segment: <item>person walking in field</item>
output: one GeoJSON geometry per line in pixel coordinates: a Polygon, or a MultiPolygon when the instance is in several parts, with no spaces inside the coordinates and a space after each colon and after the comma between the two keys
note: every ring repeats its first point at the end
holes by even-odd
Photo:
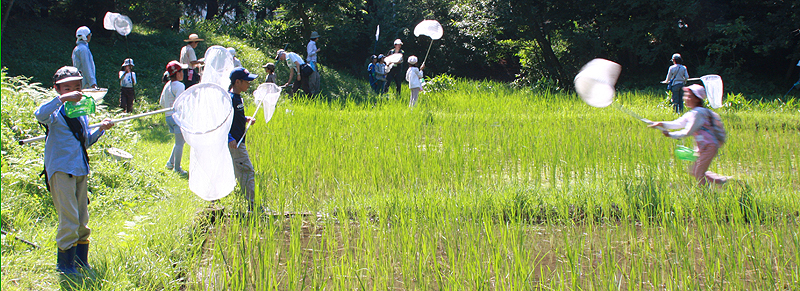
{"type": "MultiPolygon", "coordinates": [[[[165,84],[162,90],[159,102],[162,108],[171,108],[179,95],[185,91],[185,86],[182,82],[184,77],[184,73],[188,66],[177,61],[172,61],[167,64],[163,80],[165,84]]],[[[165,166],[169,170],[173,170],[177,173],[184,176],[189,174],[181,167],[183,149],[185,142],[180,128],[174,120],[172,116],[174,112],[170,111],[166,113],[166,121],[169,132],[174,134],[174,143],[171,154],[165,166]]]]}
{"type": "Polygon", "coordinates": [[[682,96],[683,93],[681,89],[689,78],[688,72],[685,66],[682,64],[683,62],[681,55],[677,53],[672,55],[671,61],[674,63],[669,68],[668,73],[664,82],[668,84],[668,88],[672,93],[672,104],[676,113],[681,113],[684,109],[684,104],[682,96]]]}
{"type": "Polygon", "coordinates": [[[201,38],[196,34],[190,34],[188,38],[184,40],[187,44],[183,46],[180,53],[179,62],[187,67],[183,72],[184,74],[184,83],[186,88],[188,88],[195,84],[199,83],[200,77],[196,68],[202,65],[204,62],[199,61],[196,55],[195,50],[199,43],[205,40],[201,38]]]}
{"type": "Polygon", "coordinates": [[[317,42],[320,36],[317,31],[311,33],[309,42],[307,45],[307,55],[306,60],[309,66],[313,69],[313,73],[309,77],[309,88],[312,95],[320,93],[320,80],[319,69],[317,66],[317,59],[318,53],[321,49],[317,48],[317,42]]]}
{"type": "Polygon", "coordinates": [[[95,63],[90,49],[88,44],[91,40],[92,32],[87,26],[80,26],[76,32],[76,45],[72,53],[72,59],[73,67],[77,68],[83,75],[82,89],[93,88],[98,89],[96,78],[95,63]]]}
{"type": "Polygon", "coordinates": [[[119,77],[121,89],[120,98],[120,106],[126,113],[130,113],[134,110],[132,109],[135,96],[135,92],[134,87],[137,83],[136,74],[133,70],[134,64],[131,58],[125,59],[119,72],[119,77]]]}
{"type": "Polygon", "coordinates": [[[252,212],[255,199],[255,172],[247,151],[245,131],[247,123],[254,124],[256,119],[245,115],[245,108],[242,98],[241,93],[249,89],[251,81],[255,80],[259,76],[251,73],[242,66],[233,70],[230,75],[231,84],[229,90],[234,111],[233,120],[228,136],[229,148],[233,163],[235,175],[248,203],[248,209],[252,212]]]}
{"type": "Polygon", "coordinates": [[[406,79],[409,84],[409,88],[411,92],[409,107],[413,108],[416,103],[422,86],[421,81],[423,77],[424,63],[421,67],[417,67],[418,59],[417,57],[412,55],[408,59],[409,68],[406,73],[406,79]]]}
{"type": "Polygon", "coordinates": [[[64,106],[65,102],[76,102],[81,100],[83,96],[81,91],[83,76],[76,67],[65,66],[57,70],[53,78],[54,88],[59,95],[37,108],[34,114],[37,120],[47,128],[47,135],[45,140],[44,159],[46,183],[58,215],[58,225],[56,237],[57,253],[57,269],[62,273],[68,275],[81,275],[77,268],[87,271],[91,269],[88,261],[89,238],[91,230],[88,226],[89,217],[88,208],[88,191],[89,157],[86,149],[95,143],[105,132],[113,126],[109,119],[105,119],[99,128],[90,131],[87,116],[81,116],[72,118],[68,117],[64,106]]]}
{"type": "MultiPolygon", "coordinates": [[[[400,95],[401,90],[402,74],[404,73],[402,68],[403,58],[401,55],[399,62],[395,63],[387,64],[387,81],[385,87],[384,92],[387,92],[390,85],[394,80],[397,95],[400,95]]],[[[398,53],[402,55],[404,54],[404,52],[401,47],[402,47],[403,43],[399,38],[394,41],[394,48],[389,51],[386,55],[387,56],[398,53]]]]}
{"type": "Polygon", "coordinates": [[[691,173],[696,179],[699,185],[713,184],[717,185],[721,185],[727,182],[730,177],[722,176],[707,170],[711,162],[717,154],[720,147],[724,144],[726,137],[724,129],[718,114],[703,106],[706,96],[705,88],[697,84],[682,88],[684,92],[683,98],[685,103],[691,110],[674,121],[667,121],[655,122],[649,125],[649,127],[663,127],[667,129],[681,129],[677,131],[663,131],[664,136],[679,139],[689,136],[693,136],[696,144],[696,151],[699,155],[697,159],[690,169],[691,173]]]}
{"type": "Polygon", "coordinates": [[[313,73],[313,70],[298,54],[280,49],[277,53],[275,59],[279,61],[285,61],[290,70],[289,80],[283,86],[287,86],[292,83],[290,93],[294,93],[301,89],[308,94],[311,92],[308,85],[309,76],[313,73]]]}

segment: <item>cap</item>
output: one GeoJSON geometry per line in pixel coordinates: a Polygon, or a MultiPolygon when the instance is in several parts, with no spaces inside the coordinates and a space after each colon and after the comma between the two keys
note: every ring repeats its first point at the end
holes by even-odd
{"type": "Polygon", "coordinates": [[[134,66],[134,64],[132,58],[126,58],[123,63],[122,66],[126,66],[131,65],[129,66],[134,66]]]}
{"type": "Polygon", "coordinates": [[[235,57],[236,55],[236,50],[232,47],[228,47],[227,50],[231,55],[235,57]]]}
{"type": "Polygon", "coordinates": [[[271,69],[269,70],[275,71],[275,67],[274,63],[268,63],[262,66],[264,68],[271,69]]]}
{"type": "Polygon", "coordinates": [[[671,60],[682,58],[680,54],[678,53],[674,53],[671,58],[671,60]]]}
{"type": "Polygon", "coordinates": [[[281,49],[280,48],[277,52],[275,59],[278,60],[279,60],[280,56],[283,54],[285,54],[285,50],[281,49]]]}
{"type": "Polygon", "coordinates": [[[403,45],[403,43],[400,39],[396,39],[394,42],[394,45],[400,44],[398,45],[403,45]]]}
{"type": "Polygon", "coordinates": [[[418,62],[418,58],[417,57],[412,55],[408,59],[408,63],[414,65],[412,64],[416,64],[418,62]]]}
{"type": "Polygon", "coordinates": [[[376,57],[379,59],[382,59],[386,57],[382,54],[380,54],[376,57]]]}
{"type": "Polygon", "coordinates": [[[319,32],[313,31],[310,36],[310,40],[311,39],[319,38],[321,36],[317,33],[319,32]]]}
{"type": "Polygon", "coordinates": [[[71,66],[64,66],[57,70],[53,77],[53,84],[61,84],[67,82],[79,80],[83,79],[81,72],[75,67],[71,66]]]}
{"type": "Polygon", "coordinates": [[[232,83],[236,80],[243,80],[250,81],[254,80],[259,76],[255,74],[252,74],[246,69],[242,67],[237,67],[231,72],[230,77],[231,83],[232,83]]]}
{"type": "Polygon", "coordinates": [[[89,35],[91,35],[91,30],[86,26],[80,26],[76,31],[76,38],[80,40],[87,40],[89,35]]]}
{"type": "Polygon", "coordinates": [[[173,60],[168,63],[166,67],[166,72],[171,76],[184,69],[188,69],[188,65],[180,63],[177,61],[173,60]]]}
{"type": "Polygon", "coordinates": [[[204,39],[198,38],[200,37],[196,34],[190,34],[188,38],[189,39],[184,40],[184,42],[197,42],[204,41],[204,39]]]}
{"type": "Polygon", "coordinates": [[[378,57],[375,55],[371,55],[370,59],[372,60],[376,60],[378,57]]]}
{"type": "Polygon", "coordinates": [[[706,98],[706,92],[704,87],[698,84],[693,84],[691,85],[683,88],[684,91],[690,91],[696,96],[703,100],[707,99],[706,98]]]}

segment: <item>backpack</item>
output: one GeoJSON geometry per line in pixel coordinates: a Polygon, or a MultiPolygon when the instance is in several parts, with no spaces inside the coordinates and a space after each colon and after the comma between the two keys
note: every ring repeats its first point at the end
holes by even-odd
{"type": "Polygon", "coordinates": [[[704,107],[703,114],[710,120],[711,128],[702,127],[701,129],[706,131],[713,135],[719,142],[721,148],[727,140],[727,134],[723,124],[719,115],[709,109],[705,108],[704,107]]]}

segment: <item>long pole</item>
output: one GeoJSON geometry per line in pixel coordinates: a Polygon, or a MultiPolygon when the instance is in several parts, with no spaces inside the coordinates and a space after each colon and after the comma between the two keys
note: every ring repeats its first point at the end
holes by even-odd
{"type": "Polygon", "coordinates": [[[433,44],[434,39],[431,38],[431,42],[429,46],[428,51],[426,53],[425,57],[423,61],[422,65],[423,67],[425,63],[428,55],[432,46],[432,42],[433,44]]]}
{"type": "MultiPolygon", "coordinates": [[[[110,120],[109,123],[116,123],[129,120],[143,117],[156,114],[163,113],[173,110],[174,108],[171,107],[162,109],[130,116],[117,119],[110,120]]],[[[33,142],[44,140],[46,136],[40,136],[22,140],[19,141],[19,144],[22,145],[27,144],[33,142]]],[[[89,126],[89,129],[100,127],[104,123],[94,124],[89,126]]]]}
{"type": "MultiPolygon", "coordinates": [[[[246,126],[245,130],[242,136],[238,142],[237,143],[236,147],[238,148],[241,144],[245,137],[250,127],[251,123],[249,121],[246,126]]],[[[262,102],[259,102],[253,116],[257,116],[257,114],[260,108],[264,101],[260,101],[262,102]]]]}

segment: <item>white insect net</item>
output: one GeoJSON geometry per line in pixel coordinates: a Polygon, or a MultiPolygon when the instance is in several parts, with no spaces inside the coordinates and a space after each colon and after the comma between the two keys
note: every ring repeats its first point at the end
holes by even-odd
{"type": "Polygon", "coordinates": [[[607,107],[612,103],[615,92],[614,86],[621,71],[621,66],[611,61],[603,59],[594,59],[584,66],[574,79],[576,91],[583,101],[589,105],[595,107],[607,107]]]}
{"type": "Polygon", "coordinates": [[[224,47],[218,45],[214,45],[207,49],[205,53],[204,62],[205,64],[202,78],[200,83],[214,83],[226,89],[230,86],[230,74],[234,68],[233,58],[229,51],[224,47]]]}

